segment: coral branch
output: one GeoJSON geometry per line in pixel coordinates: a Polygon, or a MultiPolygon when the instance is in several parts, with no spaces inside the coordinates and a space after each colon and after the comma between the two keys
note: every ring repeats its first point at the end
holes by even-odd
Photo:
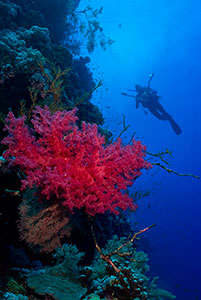
{"type": "Polygon", "coordinates": [[[112,266],[112,267],[116,273],[120,273],[122,270],[118,268],[110,258],[110,257],[114,255],[118,255],[122,257],[131,255],[129,254],[131,253],[120,253],[120,250],[126,246],[127,246],[132,243],[133,243],[134,239],[136,239],[138,235],[145,232],[156,225],[157,224],[152,224],[152,225],[146,228],[141,230],[138,232],[133,234],[132,238],[126,243],[117,248],[116,250],[112,252],[107,254],[108,255],[104,255],[100,247],[97,242],[93,227],[93,225],[91,225],[91,229],[93,238],[94,240],[95,246],[98,251],[100,254],[101,259],[102,259],[107,263],[112,266]]]}
{"type": "Polygon", "coordinates": [[[152,163],[152,165],[154,165],[158,166],[163,169],[167,171],[168,173],[172,173],[178,176],[186,176],[193,177],[199,179],[200,179],[200,177],[196,175],[192,174],[187,174],[179,173],[162,165],[159,163],[152,163]]]}

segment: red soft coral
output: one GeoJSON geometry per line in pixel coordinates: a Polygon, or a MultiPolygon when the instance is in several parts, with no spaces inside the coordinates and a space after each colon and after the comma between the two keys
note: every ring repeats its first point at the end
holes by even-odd
{"type": "Polygon", "coordinates": [[[106,146],[104,137],[99,134],[97,129],[97,125],[87,124],[83,122],[81,131],[75,124],[77,117],[75,116],[76,108],[69,112],[61,111],[51,114],[48,107],[42,108],[36,107],[34,111],[32,120],[33,128],[31,131],[24,123],[26,119],[24,117],[16,119],[10,111],[6,120],[7,124],[5,128],[9,132],[9,136],[3,139],[2,143],[8,145],[8,149],[4,154],[4,158],[8,159],[12,164],[19,166],[26,175],[26,179],[22,181],[22,188],[35,186],[39,188],[40,194],[48,199],[54,196],[67,208],[72,212],[74,208],[80,208],[85,207],[87,213],[93,216],[97,213],[103,213],[108,210],[114,213],[118,213],[117,207],[124,210],[127,208],[135,209],[132,199],[124,192],[128,186],[132,185],[134,179],[141,174],[141,169],[152,166],[144,160],[145,152],[145,148],[140,141],[133,141],[132,145],[123,146],[120,138],[114,143],[106,146]]]}

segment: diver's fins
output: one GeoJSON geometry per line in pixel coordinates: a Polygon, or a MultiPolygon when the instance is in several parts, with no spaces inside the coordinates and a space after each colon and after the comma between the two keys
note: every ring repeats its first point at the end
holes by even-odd
{"type": "Polygon", "coordinates": [[[169,120],[172,127],[176,134],[178,135],[182,133],[182,131],[178,124],[171,118],[170,120],[169,120]]]}

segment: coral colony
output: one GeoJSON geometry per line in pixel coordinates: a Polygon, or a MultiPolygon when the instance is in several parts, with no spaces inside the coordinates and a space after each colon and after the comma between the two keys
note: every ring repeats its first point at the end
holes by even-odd
{"type": "Polygon", "coordinates": [[[132,185],[135,178],[141,175],[141,168],[148,168],[152,165],[144,160],[145,152],[146,148],[138,141],[133,140],[132,145],[123,146],[120,138],[110,145],[105,145],[104,137],[99,134],[96,124],[90,124],[82,123],[82,127],[80,130],[75,124],[77,117],[75,116],[76,110],[68,111],[58,111],[53,114],[49,111],[48,107],[44,108],[36,107],[33,113],[33,117],[31,121],[33,129],[28,128],[25,124],[25,117],[16,119],[11,111],[8,115],[5,130],[8,130],[9,135],[1,142],[9,147],[4,154],[4,158],[8,160],[12,165],[19,166],[22,172],[26,175],[26,179],[22,180],[22,189],[37,187],[41,197],[43,196],[48,200],[54,196],[65,207],[71,212],[76,208],[85,208],[87,214],[93,216],[98,213],[103,213],[108,210],[114,213],[118,214],[118,208],[125,210],[129,207],[131,210],[136,208],[128,194],[121,192],[126,190],[128,186],[132,185]]]}

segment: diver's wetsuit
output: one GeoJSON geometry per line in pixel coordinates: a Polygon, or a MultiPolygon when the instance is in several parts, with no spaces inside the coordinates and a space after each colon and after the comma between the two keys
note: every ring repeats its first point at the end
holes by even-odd
{"type": "Polygon", "coordinates": [[[140,103],[146,108],[156,117],[161,120],[165,120],[169,121],[173,129],[177,135],[182,133],[180,132],[182,132],[180,127],[179,126],[174,120],[166,111],[160,103],[159,100],[160,97],[157,95],[157,91],[154,90],[149,87],[142,87],[138,85],[136,85],[136,89],[137,95],[135,96],[136,100],[136,108],[138,108],[140,103]]]}

